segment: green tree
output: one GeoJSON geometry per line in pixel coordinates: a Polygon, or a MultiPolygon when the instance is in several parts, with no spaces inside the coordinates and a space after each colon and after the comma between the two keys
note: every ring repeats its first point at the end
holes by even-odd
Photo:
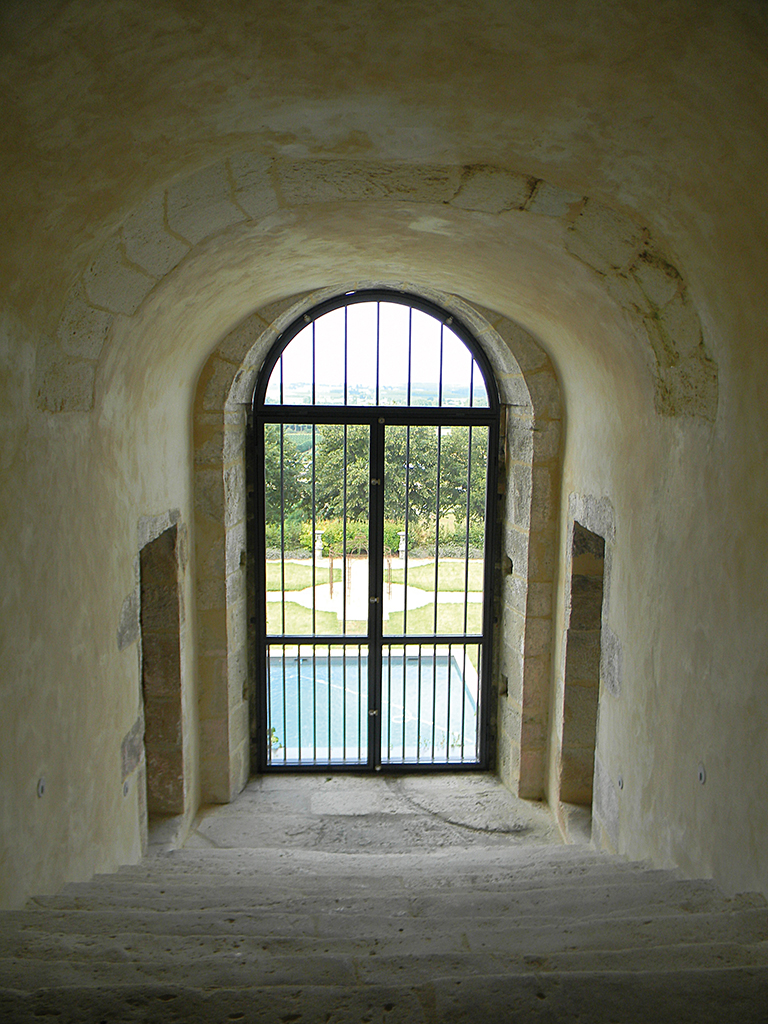
{"type": "Polygon", "coordinates": [[[264,430],[265,517],[267,524],[278,524],[284,519],[302,519],[308,510],[309,498],[302,459],[291,437],[286,434],[284,427],[280,424],[266,423],[264,430]]]}
{"type": "Polygon", "coordinates": [[[348,519],[361,520],[368,518],[370,477],[369,467],[370,455],[369,427],[365,425],[350,425],[326,424],[318,428],[319,436],[316,448],[315,473],[315,490],[316,516],[320,519],[333,519],[343,516],[345,511],[348,519]]]}

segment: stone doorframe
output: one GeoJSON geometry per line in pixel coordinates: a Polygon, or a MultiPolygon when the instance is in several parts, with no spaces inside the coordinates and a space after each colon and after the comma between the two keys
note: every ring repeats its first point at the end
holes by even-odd
{"type": "MultiPolygon", "coordinates": [[[[530,798],[543,797],[552,672],[553,594],[558,545],[562,434],[560,386],[548,355],[526,331],[505,317],[447,294],[397,283],[396,289],[427,298],[464,322],[486,352],[494,370],[502,406],[500,482],[500,512],[502,516],[492,690],[498,697],[491,717],[498,772],[514,793],[530,798]]],[[[380,282],[357,282],[281,300],[255,311],[216,346],[202,370],[195,397],[193,430],[198,670],[202,796],[204,802],[228,802],[242,789],[250,773],[249,686],[246,503],[246,414],[261,364],[276,339],[294,318],[329,297],[359,288],[388,287],[380,282]]]]}

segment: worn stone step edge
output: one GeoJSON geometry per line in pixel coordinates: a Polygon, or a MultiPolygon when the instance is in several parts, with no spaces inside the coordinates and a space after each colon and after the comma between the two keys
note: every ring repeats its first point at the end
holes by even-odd
{"type": "Polygon", "coordinates": [[[489,926],[486,921],[453,921],[454,927],[435,933],[430,922],[420,920],[410,923],[407,933],[404,924],[385,936],[380,930],[355,938],[344,932],[336,936],[295,935],[277,936],[233,931],[180,934],[115,930],[116,934],[85,932],[51,932],[29,929],[0,932],[0,955],[10,957],[86,959],[96,957],[119,962],[134,957],[182,957],[182,962],[204,956],[241,952],[251,955],[310,955],[318,952],[345,955],[371,954],[390,955],[470,951],[487,953],[502,949],[508,954],[523,952],[539,955],[567,949],[642,948],[667,944],[706,945],[711,942],[762,944],[768,942],[768,913],[756,911],[744,911],[732,914],[712,914],[632,919],[601,919],[584,922],[540,922],[489,926]]]}
{"type": "Polygon", "coordinates": [[[763,909],[723,911],[675,912],[666,904],[653,908],[643,907],[624,908],[624,913],[601,913],[597,907],[595,913],[578,918],[561,913],[547,914],[540,910],[529,914],[515,916],[513,926],[508,915],[480,918],[476,914],[418,917],[408,915],[372,920],[370,915],[359,915],[355,918],[347,913],[298,915],[224,911],[195,911],[155,913],[137,912],[76,911],[56,913],[16,911],[5,914],[0,931],[0,939],[9,939],[28,928],[38,932],[75,934],[95,936],[106,933],[143,932],[159,935],[244,935],[261,936],[266,939],[311,936],[328,941],[336,937],[366,939],[403,934],[407,930],[430,938],[446,930],[491,936],[539,927],[556,927],[567,933],[579,926],[590,927],[607,921],[633,928],[646,921],[697,921],[702,928],[714,920],[750,920],[756,928],[768,929],[768,911],[763,909]]]}
{"type": "Polygon", "coordinates": [[[191,963],[169,957],[147,960],[105,961],[40,960],[0,958],[0,988],[32,989],[76,985],[150,983],[183,983],[198,989],[243,985],[252,986],[295,984],[327,985],[384,984],[399,982],[419,983],[434,977],[466,977],[478,974],[523,973],[545,971],[588,972],[665,972],[683,969],[717,970],[737,966],[768,967],[768,947],[764,944],[747,945],[710,943],[628,948],[621,950],[602,949],[553,952],[545,955],[465,952],[388,955],[317,953],[291,956],[283,954],[250,956],[239,951],[200,958],[191,963]]]}
{"type": "Polygon", "coordinates": [[[200,909],[217,910],[257,911],[266,914],[313,914],[346,912],[349,916],[374,913],[378,916],[462,913],[465,907],[482,916],[499,913],[532,913],[552,905],[561,913],[588,913],[597,905],[615,912],[640,906],[648,908],[670,903],[682,911],[694,912],[709,909],[730,910],[747,906],[766,905],[757,897],[725,897],[710,883],[665,880],[640,886],[626,882],[591,887],[585,885],[553,887],[502,892],[433,890],[424,894],[412,891],[393,893],[349,893],[339,897],[271,894],[255,892],[230,892],[224,888],[206,888],[182,894],[126,896],[108,894],[101,896],[92,890],[80,895],[40,896],[28,901],[24,909],[29,913],[51,913],[124,910],[152,913],[192,911],[200,909]]]}
{"type": "Polygon", "coordinates": [[[587,865],[616,863],[626,865],[636,864],[642,869],[646,862],[634,862],[590,848],[570,846],[516,846],[510,845],[488,847],[449,847],[420,852],[381,853],[373,851],[366,853],[278,847],[249,847],[183,848],[148,856],[137,865],[122,865],[118,870],[123,873],[151,864],[152,868],[211,865],[216,873],[238,863],[249,863],[261,870],[284,870],[287,864],[311,866],[319,872],[325,867],[334,871],[340,867],[347,873],[360,867],[367,872],[378,872],[396,865],[409,865],[429,871],[448,871],[472,869],[482,865],[517,866],[570,863],[587,865]]]}
{"type": "MultiPolygon", "coordinates": [[[[396,887],[412,889],[486,890],[552,887],[569,883],[591,886],[624,880],[637,884],[670,880],[682,880],[678,874],[662,869],[626,870],[620,865],[588,871],[564,867],[556,871],[543,870],[513,871],[498,869],[493,871],[456,873],[449,876],[425,873],[355,874],[342,877],[345,884],[359,888],[382,889],[396,887]]],[[[319,875],[304,871],[278,873],[240,872],[236,874],[198,873],[146,873],[98,875],[87,881],[67,883],[58,894],[74,893],[79,889],[90,887],[100,892],[145,892],[151,889],[214,886],[234,889],[241,887],[281,888],[287,890],[302,886],[317,891],[318,887],[331,891],[338,888],[341,876],[319,875]]]]}
{"type": "Polygon", "coordinates": [[[455,978],[436,978],[427,985],[309,986],[222,988],[206,993],[168,985],[77,987],[30,993],[0,990],[0,1019],[20,1024],[38,1024],[42,1017],[54,1015],[58,1024],[91,1024],[106,1019],[128,1024],[192,1021],[203,1024],[232,1020],[246,1020],[251,1024],[279,1024],[291,1021],[313,1022],[333,1019],[334,1024],[360,1024],[360,1020],[386,1020],[388,1024],[475,1024],[479,1020],[506,1020],[515,1024],[576,1019],[602,1024],[619,1020],[624,1024],[765,1024],[765,1007],[768,1000],[768,969],[728,968],[718,971],[691,970],[657,973],[556,972],[533,974],[480,975],[457,982],[455,978]]]}

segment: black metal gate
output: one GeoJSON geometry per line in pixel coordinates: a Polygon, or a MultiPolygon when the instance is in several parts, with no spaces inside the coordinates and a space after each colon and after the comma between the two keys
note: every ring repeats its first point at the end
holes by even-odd
{"type": "Polygon", "coordinates": [[[283,333],[264,365],[254,395],[252,439],[254,494],[256,667],[255,720],[257,770],[485,767],[488,759],[488,686],[490,665],[492,538],[498,438],[498,400],[488,361],[466,330],[433,304],[401,293],[368,291],[343,296],[318,306],[283,333]]]}

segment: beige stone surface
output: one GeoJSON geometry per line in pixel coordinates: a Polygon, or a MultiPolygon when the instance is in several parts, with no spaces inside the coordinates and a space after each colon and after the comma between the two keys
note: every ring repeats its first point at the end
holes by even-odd
{"type": "MultiPolygon", "coordinates": [[[[349,289],[363,282],[441,289],[514,320],[542,344],[561,383],[565,425],[556,561],[533,543],[529,564],[559,585],[552,665],[559,672],[569,495],[609,499],[616,514],[608,625],[621,646],[621,692],[601,694],[597,748],[605,777],[606,839],[624,854],[714,877],[729,890],[768,889],[768,719],[765,613],[768,590],[765,523],[768,348],[765,344],[768,27],[758,0],[703,5],[692,0],[527,3],[485,0],[479,3],[312,5],[298,0],[260,7],[175,0],[30,4],[8,0],[0,13],[2,120],[0,143],[0,532],[2,543],[1,899],[6,905],[141,855],[141,811],[137,784],[124,791],[119,750],[140,712],[136,644],[118,648],[116,634],[125,597],[134,588],[139,519],[179,509],[182,524],[194,523],[192,413],[198,375],[217,343],[258,307],[317,288],[349,289]],[[661,311],[664,332],[648,335],[637,291],[661,311]],[[648,251],[675,268],[672,276],[647,260],[648,251]],[[515,184],[530,179],[536,189],[527,201],[515,184]],[[460,191],[464,167],[476,192],[460,191]]],[[[213,720],[198,730],[197,608],[224,606],[224,581],[197,582],[193,536],[182,588],[186,612],[182,656],[190,814],[199,797],[201,751],[222,748],[232,761],[214,782],[222,800],[244,776],[243,740],[213,720]]],[[[563,726],[553,679],[550,736],[563,726]]],[[[536,750],[526,756],[540,774],[546,759],[536,750]]]]}

